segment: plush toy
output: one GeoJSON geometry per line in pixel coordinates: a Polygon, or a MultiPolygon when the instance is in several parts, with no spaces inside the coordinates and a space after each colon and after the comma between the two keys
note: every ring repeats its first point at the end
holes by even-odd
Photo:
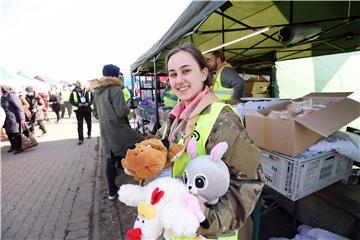
{"type": "Polygon", "coordinates": [[[156,176],[165,168],[171,165],[171,163],[179,157],[182,153],[185,148],[181,145],[173,144],[169,146],[169,142],[166,140],[161,140],[154,138],[148,139],[136,144],[134,148],[128,150],[125,157],[121,162],[124,169],[125,173],[134,177],[138,181],[147,180],[151,179],[156,176]]]}
{"type": "Polygon", "coordinates": [[[190,160],[185,169],[183,174],[184,182],[187,186],[189,191],[193,194],[196,195],[206,204],[213,205],[217,203],[220,197],[224,195],[228,191],[230,183],[230,174],[227,166],[223,160],[221,159],[228,147],[227,143],[225,142],[218,143],[211,151],[210,155],[203,155],[197,156],[197,145],[196,140],[192,137],[187,146],[187,152],[190,158],[190,160]]]}
{"type": "Polygon", "coordinates": [[[174,237],[194,237],[199,226],[208,227],[208,223],[203,213],[201,206],[201,202],[193,195],[188,192],[186,185],[180,180],[169,177],[161,177],[152,181],[145,186],[130,184],[122,185],[119,190],[119,200],[129,206],[137,206],[138,211],[138,215],[133,228],[127,232],[128,240],[152,239],[156,239],[162,234],[167,239],[174,237]]]}

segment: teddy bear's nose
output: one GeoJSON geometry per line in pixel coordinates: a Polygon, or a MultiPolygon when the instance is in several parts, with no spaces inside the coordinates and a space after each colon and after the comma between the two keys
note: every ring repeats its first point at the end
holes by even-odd
{"type": "Polygon", "coordinates": [[[192,187],[193,186],[188,186],[189,191],[191,191],[192,187]]]}
{"type": "Polygon", "coordinates": [[[129,149],[136,149],[134,148],[136,147],[134,143],[133,145],[129,146],[129,149]]]}

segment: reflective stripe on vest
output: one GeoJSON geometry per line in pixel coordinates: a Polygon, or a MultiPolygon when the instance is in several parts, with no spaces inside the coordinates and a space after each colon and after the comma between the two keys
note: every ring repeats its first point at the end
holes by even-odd
{"type": "Polygon", "coordinates": [[[231,65],[226,65],[220,69],[216,75],[215,80],[214,87],[213,85],[213,90],[217,97],[222,100],[231,100],[233,96],[234,89],[232,88],[227,88],[222,86],[221,83],[221,74],[224,67],[228,67],[231,65]]]}
{"type": "Polygon", "coordinates": [[[123,88],[122,90],[125,101],[126,103],[131,97],[131,95],[129,90],[127,89],[129,88],[123,88]]]}
{"type": "MultiPolygon", "coordinates": [[[[206,113],[199,115],[195,128],[192,134],[192,136],[196,138],[197,142],[197,155],[206,155],[205,145],[215,123],[222,109],[226,106],[231,106],[220,102],[212,103],[210,111],[206,113]]],[[[181,177],[186,166],[189,161],[189,156],[185,151],[178,160],[176,160],[173,165],[173,172],[172,170],[173,177],[181,177]]],[[[181,138],[178,144],[183,144],[185,139],[181,138]]]]}
{"type": "MultiPolygon", "coordinates": [[[[78,103],[78,98],[76,92],[77,91],[73,91],[73,96],[74,102],[78,103]]],[[[73,104],[72,109],[74,111],[75,111],[79,108],[78,106],[74,106],[73,104]]],[[[88,100],[90,101],[91,96],[90,91],[87,92],[88,96],[88,100]]],[[[90,106],[89,106],[90,108],[92,107],[90,106]]]]}

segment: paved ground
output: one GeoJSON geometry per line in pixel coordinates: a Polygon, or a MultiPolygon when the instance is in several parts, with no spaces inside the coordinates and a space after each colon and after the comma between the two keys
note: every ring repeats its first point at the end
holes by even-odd
{"type": "MultiPolygon", "coordinates": [[[[107,188],[105,170],[106,161],[101,153],[98,123],[93,119],[92,139],[85,139],[84,144],[80,146],[77,145],[76,118],[62,119],[59,124],[55,124],[53,112],[50,114],[52,120],[46,124],[48,134],[40,137],[42,131],[36,128],[36,134],[39,145],[20,154],[7,153],[9,142],[1,142],[1,239],[125,239],[126,230],[131,228],[136,215],[136,209],[127,207],[118,201],[108,201],[107,196],[107,188]]],[[[131,177],[125,175],[120,168],[117,180],[117,184],[128,183],[134,183],[131,177]]],[[[84,123],[84,132],[86,128],[84,123]]]]}
{"type": "MultiPolygon", "coordinates": [[[[38,146],[16,155],[5,152],[9,149],[8,142],[3,142],[1,154],[1,239],[69,239],[92,238],[93,231],[94,193],[95,189],[96,173],[98,163],[99,133],[97,122],[93,126],[93,138],[85,141],[82,146],[77,146],[76,118],[64,119],[59,124],[51,123],[46,124],[49,135],[37,138],[39,142],[38,146]]],[[[37,130],[35,135],[39,135],[41,131],[37,130]]]]}

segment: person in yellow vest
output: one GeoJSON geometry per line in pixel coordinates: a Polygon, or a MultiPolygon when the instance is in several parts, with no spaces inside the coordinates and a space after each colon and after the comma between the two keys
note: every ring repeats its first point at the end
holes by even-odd
{"type": "MultiPolygon", "coordinates": [[[[125,102],[127,102],[128,103],[132,98],[131,94],[128,88],[124,86],[122,87],[122,91],[124,96],[125,102]]],[[[119,74],[119,78],[124,82],[126,81],[124,81],[124,77],[123,73],[120,72],[119,74]]]]}
{"type": "MultiPolygon", "coordinates": [[[[166,61],[170,84],[175,93],[181,101],[175,107],[171,112],[166,124],[159,129],[155,136],[159,138],[167,138],[169,142],[187,145],[191,138],[195,138],[198,146],[197,155],[210,154],[211,149],[220,142],[226,141],[229,147],[223,158],[229,169],[231,180],[229,191],[214,205],[206,205],[204,212],[211,226],[207,230],[199,226],[198,233],[208,238],[227,239],[251,239],[252,225],[251,214],[255,206],[264,184],[262,175],[259,169],[260,159],[260,151],[248,136],[240,118],[230,105],[223,103],[210,89],[211,75],[209,74],[206,61],[200,51],[191,44],[187,43],[177,47],[169,52],[166,61]]],[[[173,164],[170,168],[164,170],[160,175],[181,178],[190,156],[185,152],[173,164]]]]}
{"type": "Polygon", "coordinates": [[[162,97],[165,106],[169,107],[174,108],[178,102],[178,98],[175,93],[171,88],[170,84],[168,82],[167,86],[161,94],[161,99],[162,97]]]}
{"type": "Polygon", "coordinates": [[[222,100],[227,101],[235,99],[239,100],[243,96],[244,88],[245,83],[243,79],[233,70],[231,66],[225,59],[224,53],[220,51],[215,51],[211,53],[210,58],[208,62],[209,67],[211,72],[216,72],[215,77],[214,84],[212,89],[218,98],[222,100]]]}
{"type": "Polygon", "coordinates": [[[78,126],[77,125],[78,135],[78,145],[82,144],[84,140],[83,131],[83,122],[85,119],[85,121],[87,125],[87,135],[89,140],[91,137],[91,124],[92,126],[91,115],[92,110],[91,106],[93,103],[93,94],[90,90],[86,90],[85,85],[83,81],[78,80],[77,82],[76,80],[76,86],[72,91],[70,95],[69,102],[71,103],[73,111],[75,112],[77,120],[78,126]]]}
{"type": "MultiPolygon", "coordinates": [[[[133,101],[132,96],[128,88],[124,86],[122,87],[122,91],[124,98],[124,99],[127,105],[129,110],[129,114],[127,115],[128,121],[131,120],[132,116],[132,113],[130,107],[131,109],[132,99],[133,101]]],[[[120,72],[119,75],[120,80],[124,81],[123,82],[123,83],[125,82],[124,79],[123,73],[120,72]]]]}
{"type": "Polygon", "coordinates": [[[128,103],[131,99],[131,97],[132,99],[131,94],[128,88],[126,87],[125,86],[122,90],[124,97],[125,101],[128,103]]]}
{"type": "Polygon", "coordinates": [[[69,101],[71,92],[69,85],[65,84],[67,85],[64,85],[62,90],[61,90],[59,94],[60,98],[60,104],[61,114],[61,118],[64,118],[65,114],[65,109],[67,109],[68,117],[71,118],[72,112],[72,106],[69,101]]]}

